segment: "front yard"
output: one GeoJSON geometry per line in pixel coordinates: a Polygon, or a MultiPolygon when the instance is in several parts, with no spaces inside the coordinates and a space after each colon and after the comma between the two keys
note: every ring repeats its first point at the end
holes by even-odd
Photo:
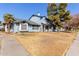
{"type": "Polygon", "coordinates": [[[44,56],[48,55],[53,56],[51,55],[56,56],[60,56],[65,55],[65,54],[73,41],[75,39],[76,35],[76,33],[72,33],[58,32],[50,32],[46,33],[40,32],[42,33],[27,33],[19,34],[15,34],[15,36],[19,43],[32,55],[38,55],[42,56],[40,55],[44,56]]]}

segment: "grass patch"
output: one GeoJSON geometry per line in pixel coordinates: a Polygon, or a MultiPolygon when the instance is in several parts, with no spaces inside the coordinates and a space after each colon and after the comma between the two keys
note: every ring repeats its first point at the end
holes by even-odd
{"type": "Polygon", "coordinates": [[[23,35],[21,34],[16,34],[15,36],[19,42],[21,44],[22,44],[23,47],[32,55],[45,56],[61,56],[65,54],[67,50],[68,49],[75,38],[76,37],[76,33],[72,33],[60,32],[48,32],[46,33],[42,32],[40,33],[24,33],[23,35]]]}

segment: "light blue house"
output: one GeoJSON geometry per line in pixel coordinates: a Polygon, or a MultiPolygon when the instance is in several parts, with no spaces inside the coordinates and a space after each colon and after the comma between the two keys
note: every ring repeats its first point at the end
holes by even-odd
{"type": "MultiPolygon", "coordinates": [[[[51,22],[47,17],[43,16],[36,15],[32,15],[28,20],[14,19],[17,20],[13,22],[15,23],[12,23],[11,30],[11,32],[23,32],[21,31],[30,32],[48,32],[49,30],[49,32],[53,30],[53,27],[51,25],[53,24],[51,22]]],[[[7,33],[7,25],[5,25],[5,30],[7,33]]]]}

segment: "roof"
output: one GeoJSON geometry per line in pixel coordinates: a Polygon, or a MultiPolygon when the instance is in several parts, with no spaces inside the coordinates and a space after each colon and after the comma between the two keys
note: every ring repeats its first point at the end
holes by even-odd
{"type": "Polygon", "coordinates": [[[36,16],[35,17],[43,18],[43,16],[46,20],[51,21],[48,17],[44,16],[32,15],[29,19],[29,21],[32,17],[36,16]]]}
{"type": "Polygon", "coordinates": [[[41,18],[45,17],[46,19],[46,16],[44,16],[32,15],[29,19],[29,20],[33,17],[35,16],[41,18]]]}
{"type": "Polygon", "coordinates": [[[26,21],[27,20],[17,18],[13,18],[17,21],[14,21],[14,23],[26,21]]]}
{"type": "Polygon", "coordinates": [[[29,23],[27,24],[34,25],[41,25],[37,23],[30,20],[29,20],[25,22],[29,23]]]}
{"type": "Polygon", "coordinates": [[[45,17],[46,20],[50,20],[45,16],[44,16],[32,15],[28,20],[24,19],[14,18],[16,21],[13,22],[16,23],[22,23],[23,22],[24,23],[25,22],[31,25],[40,25],[40,24],[31,20],[30,20],[33,16],[41,18],[45,17]]]}
{"type": "Polygon", "coordinates": [[[25,22],[31,25],[39,25],[41,24],[37,24],[37,23],[30,20],[26,20],[15,18],[16,22],[15,20],[14,23],[20,23],[25,22]]]}
{"type": "Polygon", "coordinates": [[[26,22],[31,25],[41,25],[35,22],[30,20],[33,16],[35,16],[41,18],[45,17],[45,18],[47,17],[43,16],[33,15],[27,20],[15,18],[16,22],[15,20],[14,23],[19,23],[24,21],[25,22],[26,22]]]}

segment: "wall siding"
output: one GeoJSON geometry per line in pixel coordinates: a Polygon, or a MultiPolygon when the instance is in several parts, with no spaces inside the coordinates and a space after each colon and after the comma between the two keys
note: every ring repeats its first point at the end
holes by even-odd
{"type": "Polygon", "coordinates": [[[33,26],[29,25],[28,26],[28,32],[40,32],[40,27],[39,25],[39,29],[33,29],[33,26]]]}
{"type": "Polygon", "coordinates": [[[14,24],[14,32],[19,32],[19,24],[14,24]]]}

